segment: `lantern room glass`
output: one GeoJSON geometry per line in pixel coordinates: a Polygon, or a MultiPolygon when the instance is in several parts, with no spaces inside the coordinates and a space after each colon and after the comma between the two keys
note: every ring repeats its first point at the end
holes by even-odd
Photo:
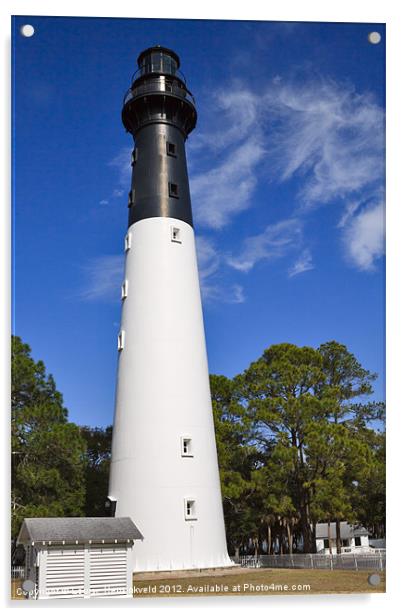
{"type": "Polygon", "coordinates": [[[152,73],[159,73],[175,75],[178,68],[177,61],[169,54],[163,51],[156,51],[154,50],[141,59],[140,71],[141,75],[152,73]]]}

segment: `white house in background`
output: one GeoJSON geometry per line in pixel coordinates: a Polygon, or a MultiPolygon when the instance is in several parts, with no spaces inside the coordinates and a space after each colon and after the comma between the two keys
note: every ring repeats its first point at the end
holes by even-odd
{"type": "Polygon", "coordinates": [[[111,518],[26,518],[23,523],[16,543],[24,545],[26,553],[24,590],[30,591],[29,598],[34,599],[111,597],[132,597],[132,553],[135,540],[144,538],[130,518],[111,518]]]}
{"type": "MultiPolygon", "coordinates": [[[[362,526],[353,525],[343,520],[340,524],[341,546],[342,553],[370,552],[372,549],[369,544],[369,534],[367,529],[362,526]]],[[[320,523],[316,524],[316,552],[322,554],[330,554],[332,549],[332,554],[336,554],[336,522],[330,522],[330,533],[328,533],[328,523],[320,523]]]]}

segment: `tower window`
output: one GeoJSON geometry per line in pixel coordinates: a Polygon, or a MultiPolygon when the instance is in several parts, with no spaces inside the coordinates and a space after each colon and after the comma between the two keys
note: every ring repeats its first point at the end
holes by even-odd
{"type": "Polygon", "coordinates": [[[166,142],[167,151],[167,155],[174,157],[177,157],[177,153],[176,144],[175,144],[171,142],[166,142]]]}
{"type": "Polygon", "coordinates": [[[181,456],[184,457],[193,457],[193,452],[192,441],[191,437],[185,436],[184,435],[181,439],[181,456]]]}
{"type": "Polygon", "coordinates": [[[129,208],[133,205],[134,201],[135,192],[133,189],[129,191],[128,196],[128,206],[129,208]]]}
{"type": "Polygon", "coordinates": [[[134,166],[137,161],[138,157],[138,149],[139,148],[135,147],[132,152],[131,157],[131,166],[134,166]]]}
{"type": "Polygon", "coordinates": [[[175,183],[169,182],[169,196],[175,198],[179,198],[179,194],[178,185],[175,183]]]}
{"type": "Polygon", "coordinates": [[[196,504],[195,499],[191,498],[186,498],[185,501],[185,519],[188,520],[195,520],[197,519],[196,510],[196,504]]]}
{"type": "Polygon", "coordinates": [[[181,243],[181,236],[180,229],[176,227],[171,227],[171,241],[177,243],[181,243]]]}
{"type": "Polygon", "coordinates": [[[121,330],[118,335],[118,351],[119,351],[123,350],[125,341],[125,331],[123,330],[121,330]]]}
{"type": "Polygon", "coordinates": [[[125,237],[125,241],[124,245],[125,251],[128,251],[131,247],[131,232],[127,233],[125,237]]]}
{"type": "Polygon", "coordinates": [[[121,298],[124,299],[127,297],[128,293],[128,280],[124,280],[124,281],[121,287],[121,298]]]}

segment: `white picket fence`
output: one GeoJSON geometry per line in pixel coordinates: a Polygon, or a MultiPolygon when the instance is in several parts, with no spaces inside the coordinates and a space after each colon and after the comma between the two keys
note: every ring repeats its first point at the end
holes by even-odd
{"type": "Polygon", "coordinates": [[[23,579],[25,574],[25,570],[24,566],[17,566],[13,565],[11,568],[11,578],[14,579],[23,579]]]}
{"type": "Polygon", "coordinates": [[[298,554],[247,556],[240,557],[240,563],[242,567],[257,568],[298,568],[305,569],[352,570],[356,571],[367,570],[383,571],[386,566],[386,556],[385,552],[376,552],[374,553],[354,553],[325,555],[319,554],[298,554]]]}

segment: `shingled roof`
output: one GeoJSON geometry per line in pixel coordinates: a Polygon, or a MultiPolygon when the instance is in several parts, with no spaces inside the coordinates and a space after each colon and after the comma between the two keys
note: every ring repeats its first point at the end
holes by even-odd
{"type": "MultiPolygon", "coordinates": [[[[341,539],[349,539],[353,537],[360,536],[368,535],[368,530],[362,526],[350,524],[343,520],[340,524],[340,535],[341,539]]],[[[316,523],[316,539],[323,538],[328,538],[328,523],[316,523]]],[[[330,527],[331,537],[334,539],[336,536],[336,526],[335,522],[331,522],[330,527]]]]}
{"type": "Polygon", "coordinates": [[[71,544],[92,542],[93,543],[110,543],[132,541],[144,538],[141,533],[129,517],[116,518],[108,517],[76,517],[72,518],[25,518],[17,540],[18,544],[37,542],[46,542],[71,544]]]}

